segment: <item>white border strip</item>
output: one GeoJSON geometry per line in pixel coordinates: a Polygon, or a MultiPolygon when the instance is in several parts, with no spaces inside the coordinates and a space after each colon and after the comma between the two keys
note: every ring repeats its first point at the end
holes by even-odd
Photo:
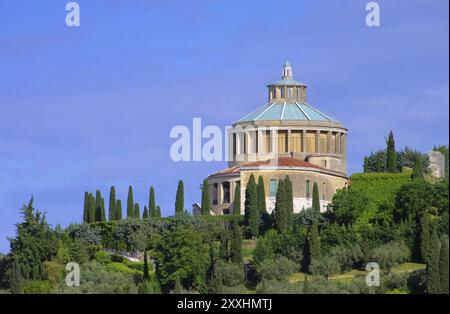
{"type": "Polygon", "coordinates": [[[295,102],[297,106],[309,121],[311,121],[311,119],[306,113],[300,106],[298,103],[299,102],[295,102]]]}
{"type": "Polygon", "coordinates": [[[261,116],[269,110],[272,106],[276,104],[276,102],[273,103],[260,114],[254,119],[254,121],[258,120],[261,116]]]}

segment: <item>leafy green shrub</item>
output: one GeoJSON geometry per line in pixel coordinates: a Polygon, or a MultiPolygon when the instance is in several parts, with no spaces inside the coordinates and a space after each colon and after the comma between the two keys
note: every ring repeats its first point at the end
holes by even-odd
{"type": "Polygon", "coordinates": [[[239,286],[244,284],[245,280],[245,275],[243,265],[235,263],[228,263],[222,262],[217,265],[215,269],[215,274],[222,278],[222,282],[224,286],[233,287],[239,286]]]}
{"type": "Polygon", "coordinates": [[[23,284],[23,292],[26,294],[50,294],[52,291],[52,286],[49,280],[25,280],[23,284]]]}
{"type": "Polygon", "coordinates": [[[130,275],[137,274],[141,273],[139,271],[128,267],[127,265],[123,263],[112,262],[105,265],[106,270],[114,272],[120,272],[124,274],[128,274],[130,275]]]}
{"type": "Polygon", "coordinates": [[[379,264],[381,268],[386,270],[389,272],[394,265],[408,261],[411,253],[407,246],[402,242],[390,242],[390,243],[383,245],[377,247],[371,251],[370,256],[370,260],[379,264]]]}
{"type": "MultiPolygon", "coordinates": [[[[122,272],[108,271],[107,268],[116,263],[110,263],[105,266],[103,266],[96,262],[90,262],[82,266],[80,287],[67,287],[64,283],[60,285],[56,291],[58,293],[68,293],[110,294],[136,294],[138,290],[131,274],[126,274],[122,272]]],[[[116,264],[126,267],[126,265],[117,263],[116,264]]]]}
{"type": "Polygon", "coordinates": [[[266,259],[261,262],[256,268],[258,276],[261,281],[274,280],[284,280],[288,278],[288,276],[295,272],[299,269],[299,265],[283,256],[279,256],[272,259],[266,259]]]}
{"type": "Polygon", "coordinates": [[[63,281],[64,273],[64,269],[65,269],[64,265],[56,261],[46,261],[45,263],[44,261],[44,265],[46,276],[46,277],[50,282],[50,283],[54,285],[58,284],[63,281]]]}
{"type": "Polygon", "coordinates": [[[315,275],[321,275],[328,279],[330,275],[339,273],[341,270],[340,264],[338,260],[335,256],[331,255],[327,255],[329,256],[322,257],[319,259],[315,259],[311,261],[309,268],[310,272],[315,275]]]}
{"type": "Polygon", "coordinates": [[[111,262],[112,259],[111,258],[110,254],[104,251],[98,251],[95,255],[95,260],[100,263],[100,264],[105,265],[111,262]]]}
{"type": "Polygon", "coordinates": [[[299,294],[303,292],[303,290],[299,284],[291,284],[289,281],[285,280],[269,280],[261,282],[256,289],[256,293],[261,294],[299,294]]]}
{"type": "Polygon", "coordinates": [[[111,260],[114,262],[122,263],[125,259],[124,257],[116,254],[112,254],[111,256],[111,260]]]}

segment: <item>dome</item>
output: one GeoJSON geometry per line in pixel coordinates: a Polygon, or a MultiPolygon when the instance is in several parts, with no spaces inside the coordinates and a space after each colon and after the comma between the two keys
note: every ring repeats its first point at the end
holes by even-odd
{"type": "Polygon", "coordinates": [[[314,108],[305,102],[283,103],[274,102],[267,104],[237,121],[237,123],[245,122],[268,121],[272,120],[285,121],[318,121],[339,123],[340,122],[314,108]]]}
{"type": "Polygon", "coordinates": [[[292,68],[288,60],[283,66],[283,72],[282,79],[275,83],[268,85],[269,93],[268,103],[262,107],[238,120],[236,123],[264,121],[313,121],[339,123],[340,122],[312,107],[306,101],[306,91],[307,85],[294,80],[292,68]]]}

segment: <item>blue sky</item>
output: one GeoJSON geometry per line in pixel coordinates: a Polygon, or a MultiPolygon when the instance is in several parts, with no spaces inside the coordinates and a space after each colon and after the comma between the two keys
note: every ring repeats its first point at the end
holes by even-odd
{"type": "Polygon", "coordinates": [[[142,206],[147,203],[149,186],[153,185],[164,215],[172,215],[177,181],[184,179],[186,208],[200,200],[199,185],[205,176],[226,166],[226,162],[173,162],[170,158],[170,129],[176,125],[192,126],[192,117],[201,117],[204,125],[226,126],[264,104],[267,96],[266,84],[280,79],[282,65],[286,59],[292,63],[295,78],[309,85],[308,99],[313,106],[343,122],[349,130],[348,143],[349,173],[361,171],[363,155],[384,147],[384,136],[393,129],[398,149],[409,146],[426,152],[435,144],[449,144],[448,0],[412,0],[378,1],[381,7],[381,28],[368,28],[365,24],[365,0],[273,1],[202,0],[174,1],[79,0],[82,24],[78,29],[65,26],[65,1],[0,0],[0,251],[7,252],[10,247],[6,237],[14,235],[14,224],[20,219],[18,210],[33,194],[38,208],[46,211],[49,223],[66,225],[81,220],[84,191],[100,189],[106,197],[112,184],[116,186],[119,198],[125,201],[128,184],[133,184],[136,199],[142,206]]]}

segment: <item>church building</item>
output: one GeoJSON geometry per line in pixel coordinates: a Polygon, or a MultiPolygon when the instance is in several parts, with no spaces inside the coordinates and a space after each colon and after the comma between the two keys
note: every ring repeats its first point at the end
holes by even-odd
{"type": "Polygon", "coordinates": [[[250,175],[254,175],[257,182],[260,175],[264,180],[266,196],[266,206],[269,213],[274,210],[278,181],[288,176],[293,183],[294,213],[312,206],[312,192],[314,182],[318,185],[321,206],[321,210],[324,211],[338,189],[344,188],[348,183],[346,160],[346,146],[347,130],[342,123],[313,107],[307,101],[307,85],[294,80],[291,65],[287,61],[283,67],[282,79],[274,83],[268,85],[268,100],[266,104],[233,123],[232,128],[227,132],[229,157],[228,168],[210,175],[208,179],[210,189],[212,214],[219,215],[233,213],[234,191],[237,183],[241,188],[241,212],[244,213],[245,191],[250,175]]]}

